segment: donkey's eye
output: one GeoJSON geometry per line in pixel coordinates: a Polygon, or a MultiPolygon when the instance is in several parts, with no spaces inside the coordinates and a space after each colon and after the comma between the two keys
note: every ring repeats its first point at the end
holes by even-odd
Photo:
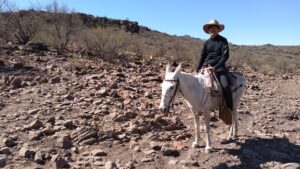
{"type": "Polygon", "coordinates": [[[172,89],[174,89],[174,87],[169,88],[172,89]]]}

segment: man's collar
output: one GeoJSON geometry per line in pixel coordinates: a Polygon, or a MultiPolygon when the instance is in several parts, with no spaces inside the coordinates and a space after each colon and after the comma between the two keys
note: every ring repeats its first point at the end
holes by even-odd
{"type": "Polygon", "coordinates": [[[217,33],[215,37],[212,37],[211,35],[210,39],[214,40],[215,39],[220,35],[218,34],[217,33]]]}

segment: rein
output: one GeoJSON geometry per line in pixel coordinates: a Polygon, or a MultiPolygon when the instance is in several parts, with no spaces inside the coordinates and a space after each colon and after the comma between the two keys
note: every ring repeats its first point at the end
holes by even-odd
{"type": "MultiPolygon", "coordinates": [[[[171,82],[175,82],[176,84],[176,86],[174,92],[172,96],[167,95],[163,95],[166,97],[167,96],[171,98],[168,104],[170,108],[170,104],[172,106],[173,112],[175,112],[174,110],[174,106],[173,102],[174,104],[174,99],[176,94],[179,87],[179,82],[180,84],[179,79],[174,80],[164,79],[164,81],[171,82]]],[[[179,90],[184,97],[183,93],[181,89],[179,89],[179,90]]]]}

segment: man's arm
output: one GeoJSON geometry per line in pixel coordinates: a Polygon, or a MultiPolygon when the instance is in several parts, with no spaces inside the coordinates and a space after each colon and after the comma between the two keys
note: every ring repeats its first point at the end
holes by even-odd
{"type": "Polygon", "coordinates": [[[215,65],[215,69],[217,69],[223,65],[225,65],[225,62],[228,60],[229,56],[229,48],[227,40],[226,39],[222,45],[222,54],[221,58],[217,64],[215,65]]]}
{"type": "Polygon", "coordinates": [[[204,44],[200,58],[196,66],[196,71],[198,74],[199,71],[202,67],[206,58],[207,54],[206,43],[204,43],[204,44]]]}

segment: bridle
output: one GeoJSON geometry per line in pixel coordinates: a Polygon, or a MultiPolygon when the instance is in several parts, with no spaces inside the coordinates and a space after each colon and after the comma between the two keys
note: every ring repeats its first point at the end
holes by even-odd
{"type": "MultiPolygon", "coordinates": [[[[174,104],[173,106],[175,96],[176,96],[177,91],[179,87],[179,83],[180,83],[179,79],[174,80],[172,79],[164,79],[163,81],[169,82],[173,82],[176,83],[175,89],[173,94],[171,96],[169,95],[164,95],[162,96],[171,98],[168,104],[168,106],[169,108],[171,104],[172,106],[173,112],[175,112],[174,109],[174,104]]],[[[182,93],[181,89],[179,89],[182,95],[183,95],[183,91],[182,93]]]]}

